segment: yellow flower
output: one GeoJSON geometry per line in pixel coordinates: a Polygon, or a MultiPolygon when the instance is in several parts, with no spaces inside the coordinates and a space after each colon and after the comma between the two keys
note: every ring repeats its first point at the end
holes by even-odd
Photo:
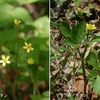
{"type": "Polygon", "coordinates": [[[10,56],[4,57],[6,56],[2,55],[2,60],[0,60],[0,64],[1,62],[3,67],[4,66],[7,64],[10,64],[9,57],[10,59],[10,56]]]}
{"type": "Polygon", "coordinates": [[[34,60],[31,58],[30,57],[27,61],[28,64],[30,65],[34,63],[34,60]]]}
{"type": "Polygon", "coordinates": [[[20,20],[14,19],[14,24],[16,25],[18,25],[22,22],[20,20]]]}
{"type": "Polygon", "coordinates": [[[29,43],[29,45],[26,41],[25,44],[26,45],[22,47],[25,49],[27,49],[28,54],[30,51],[30,50],[34,50],[35,49],[30,46],[33,44],[29,43]]]}
{"type": "Polygon", "coordinates": [[[86,25],[88,30],[91,30],[96,29],[95,25],[93,24],[89,24],[87,23],[86,25]]]}

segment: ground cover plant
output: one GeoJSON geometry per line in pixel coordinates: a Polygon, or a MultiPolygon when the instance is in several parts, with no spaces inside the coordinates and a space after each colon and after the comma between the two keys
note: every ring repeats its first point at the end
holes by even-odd
{"type": "Polygon", "coordinates": [[[100,1],[90,0],[91,1],[85,0],[80,1],[78,0],[63,0],[65,1],[56,0],[54,1],[52,0],[51,9],[51,25],[51,32],[50,36],[51,40],[50,39],[51,47],[50,51],[51,61],[51,69],[50,67],[51,75],[51,93],[50,91],[51,100],[99,100],[100,98],[100,89],[99,85],[100,81],[100,72],[99,74],[100,68],[100,30],[99,23],[100,25],[99,18],[100,9],[99,6],[100,1]]]}
{"type": "Polygon", "coordinates": [[[49,27],[48,8],[48,0],[40,0],[42,1],[36,0],[0,0],[0,100],[48,100],[49,98],[49,48],[49,27]]]}

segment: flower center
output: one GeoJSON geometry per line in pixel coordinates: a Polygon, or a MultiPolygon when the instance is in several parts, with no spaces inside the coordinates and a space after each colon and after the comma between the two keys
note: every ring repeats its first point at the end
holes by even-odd
{"type": "Polygon", "coordinates": [[[28,47],[26,48],[31,49],[31,46],[29,45],[26,46],[28,47]]]}
{"type": "Polygon", "coordinates": [[[92,29],[94,27],[91,25],[89,25],[89,28],[92,29]]]}
{"type": "Polygon", "coordinates": [[[6,59],[2,59],[4,60],[2,61],[6,63],[8,61],[6,59]]]}

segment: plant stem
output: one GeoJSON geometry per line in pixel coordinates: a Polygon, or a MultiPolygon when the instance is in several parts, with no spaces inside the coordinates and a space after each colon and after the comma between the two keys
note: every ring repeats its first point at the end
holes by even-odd
{"type": "Polygon", "coordinates": [[[40,99],[38,100],[42,100],[40,93],[35,81],[31,72],[29,69],[27,69],[31,78],[32,81],[37,93],[40,99]]]}
{"type": "Polygon", "coordinates": [[[16,96],[15,87],[15,83],[11,84],[11,86],[12,96],[13,100],[16,100],[16,96]]]}
{"type": "Polygon", "coordinates": [[[87,86],[86,79],[86,75],[84,62],[84,56],[82,56],[79,50],[80,49],[77,49],[80,56],[80,57],[82,64],[83,75],[84,83],[84,95],[83,100],[86,100],[86,84],[87,86]]]}

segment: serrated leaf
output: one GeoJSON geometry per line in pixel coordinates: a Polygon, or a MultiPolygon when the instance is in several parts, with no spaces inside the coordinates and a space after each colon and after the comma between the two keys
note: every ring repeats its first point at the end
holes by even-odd
{"type": "Polygon", "coordinates": [[[67,40],[63,40],[65,41],[63,42],[69,46],[74,46],[75,44],[71,41],[69,39],[65,39],[67,40]]]}
{"type": "Polygon", "coordinates": [[[83,34],[86,28],[86,22],[85,21],[81,21],[78,25],[77,29],[78,27],[77,32],[76,39],[78,40],[83,34]]]}
{"type": "Polygon", "coordinates": [[[77,29],[78,29],[77,26],[73,25],[72,26],[72,37],[74,41],[76,41],[77,29]]]}
{"type": "Polygon", "coordinates": [[[92,84],[94,92],[96,95],[100,90],[100,76],[97,76],[97,77],[93,82],[92,84]]]}
{"type": "Polygon", "coordinates": [[[93,70],[90,70],[89,72],[88,79],[92,80],[98,75],[97,71],[93,70]]]}
{"type": "Polygon", "coordinates": [[[96,69],[98,69],[98,65],[96,55],[94,53],[90,53],[89,58],[89,63],[96,69]]]}
{"type": "Polygon", "coordinates": [[[74,44],[71,40],[71,39],[66,38],[68,39],[64,40],[64,43],[68,45],[69,46],[73,46],[77,48],[81,45],[79,44],[74,44]]]}
{"type": "Polygon", "coordinates": [[[60,24],[59,29],[60,29],[62,34],[66,37],[71,37],[71,30],[69,24],[66,22],[60,22],[60,24]]]}

